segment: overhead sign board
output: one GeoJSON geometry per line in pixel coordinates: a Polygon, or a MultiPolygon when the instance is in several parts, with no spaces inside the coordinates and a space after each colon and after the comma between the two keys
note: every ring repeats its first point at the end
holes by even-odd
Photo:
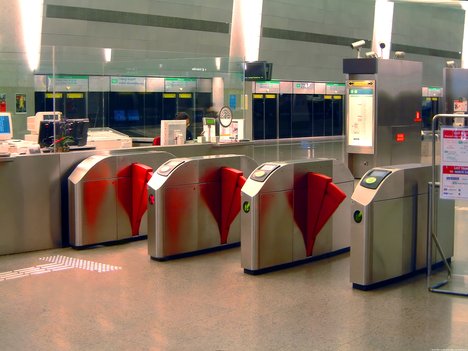
{"type": "Polygon", "coordinates": [[[121,77],[111,76],[111,91],[116,92],[145,92],[145,77],[121,77]]]}

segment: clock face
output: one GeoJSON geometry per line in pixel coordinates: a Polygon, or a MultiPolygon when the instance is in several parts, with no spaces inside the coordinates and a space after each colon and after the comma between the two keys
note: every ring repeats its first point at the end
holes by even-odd
{"type": "Polygon", "coordinates": [[[219,113],[219,122],[224,128],[229,127],[232,121],[232,113],[231,109],[227,106],[223,106],[225,107],[222,107],[219,113]]]}

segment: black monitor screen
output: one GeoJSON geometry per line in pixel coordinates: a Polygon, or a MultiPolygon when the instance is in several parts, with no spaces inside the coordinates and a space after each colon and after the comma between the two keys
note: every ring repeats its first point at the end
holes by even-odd
{"type": "Polygon", "coordinates": [[[257,61],[255,62],[246,62],[245,65],[245,80],[248,81],[263,81],[267,79],[267,65],[265,61],[257,61]]]}

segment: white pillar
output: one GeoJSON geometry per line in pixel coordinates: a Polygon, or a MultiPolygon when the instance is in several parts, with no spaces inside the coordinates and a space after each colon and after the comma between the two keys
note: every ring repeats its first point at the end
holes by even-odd
{"type": "Polygon", "coordinates": [[[43,0],[19,0],[19,8],[21,12],[21,25],[25,50],[29,67],[33,71],[37,69],[40,61],[41,43],[42,32],[43,10],[43,0]]]}
{"type": "Polygon", "coordinates": [[[374,20],[374,24],[372,44],[372,49],[379,57],[387,59],[390,57],[393,17],[394,3],[388,0],[376,0],[375,3],[374,20]],[[380,46],[381,42],[385,44],[385,48],[381,50],[380,46]]]}
{"type": "Polygon", "coordinates": [[[233,4],[230,45],[230,51],[229,56],[232,57],[244,58],[245,61],[258,61],[259,51],[262,11],[263,0],[234,0],[233,4]]]}

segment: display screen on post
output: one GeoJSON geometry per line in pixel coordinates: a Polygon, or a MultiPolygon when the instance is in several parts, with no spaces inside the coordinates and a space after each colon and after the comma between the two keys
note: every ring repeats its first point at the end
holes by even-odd
{"type": "Polygon", "coordinates": [[[347,81],[347,96],[348,100],[347,107],[347,141],[348,151],[359,153],[373,153],[374,140],[375,98],[375,81],[347,81]]]}

